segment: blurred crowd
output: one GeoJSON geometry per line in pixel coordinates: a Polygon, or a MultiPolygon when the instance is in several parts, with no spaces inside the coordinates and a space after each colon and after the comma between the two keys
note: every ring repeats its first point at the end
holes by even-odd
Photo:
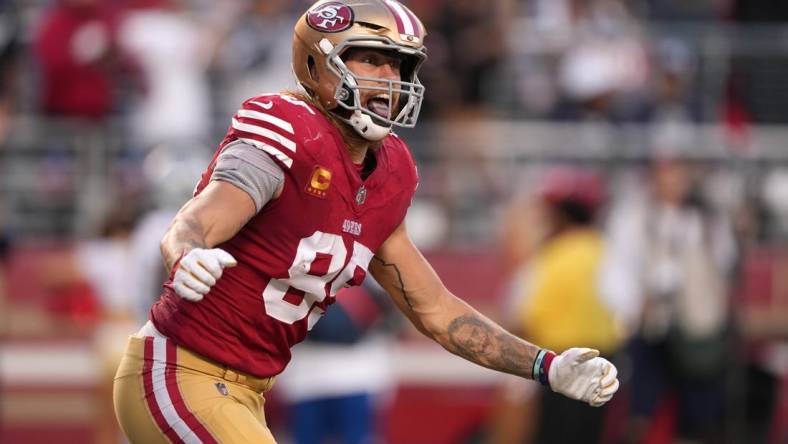
{"type": "MultiPolygon", "coordinates": [[[[762,144],[750,133],[753,125],[785,122],[783,75],[785,51],[769,34],[787,14],[777,2],[704,0],[695,2],[596,0],[499,0],[492,2],[424,0],[407,2],[429,29],[429,60],[420,75],[428,90],[421,128],[414,131],[412,145],[422,160],[439,159],[451,168],[437,168],[422,177],[448,213],[450,237],[479,237],[472,224],[480,201],[500,204],[509,192],[510,176],[499,174],[490,157],[519,143],[550,145],[554,130],[571,127],[576,136],[563,151],[570,157],[583,158],[590,153],[604,153],[612,162],[623,157],[643,160],[663,153],[728,161],[780,148],[762,144]],[[483,124],[491,119],[509,122],[540,122],[551,125],[520,140],[483,124]],[[712,137],[698,129],[718,124],[712,137]],[[478,173],[464,178],[467,168],[478,173]]],[[[9,198],[5,212],[14,214],[6,224],[30,234],[87,234],[95,230],[117,196],[144,208],[150,182],[142,170],[146,156],[159,146],[176,158],[182,152],[208,155],[227,126],[227,117],[243,99],[260,92],[295,88],[289,64],[292,23],[309,2],[276,0],[68,0],[16,2],[7,0],[0,3],[3,42],[0,90],[0,137],[13,149],[6,152],[11,175],[4,186],[25,196],[9,198]],[[47,177],[39,184],[20,176],[18,169],[31,169],[47,177]],[[37,217],[36,209],[53,216],[48,224],[37,217]],[[36,159],[18,151],[36,151],[36,159]]],[[[715,199],[724,206],[742,206],[748,193],[755,193],[764,215],[776,220],[764,228],[770,234],[782,235],[786,210],[778,192],[786,171],[773,165],[766,169],[721,179],[728,185],[715,199]]]]}
{"type": "MultiPolygon", "coordinates": [[[[403,132],[419,160],[421,187],[408,217],[415,240],[428,251],[458,248],[493,249],[500,258],[500,278],[509,288],[489,315],[504,320],[512,331],[559,352],[572,343],[595,347],[622,368],[622,392],[607,409],[590,410],[556,398],[532,384],[503,381],[485,428],[489,443],[535,443],[788,442],[781,388],[788,374],[788,293],[782,271],[788,262],[788,156],[783,146],[788,120],[788,50],[782,37],[788,25],[788,5],[770,0],[495,0],[404,0],[426,25],[429,60],[419,75],[428,92],[419,128],[403,132]]],[[[124,336],[143,320],[163,278],[157,243],[175,212],[188,197],[240,102],[254,94],[296,88],[290,64],[292,25],[310,2],[302,0],[0,0],[0,331],[5,337],[69,334],[92,337],[109,379],[124,336]],[[6,285],[4,275],[22,268],[25,288],[6,285]],[[35,266],[25,271],[23,250],[37,252],[35,266]]],[[[385,351],[396,333],[375,285],[367,286],[352,305],[321,322],[335,327],[298,351],[291,382],[283,381],[286,397],[303,421],[340,409],[322,398],[343,399],[353,419],[378,407],[371,398],[392,388],[385,351]],[[359,359],[357,376],[337,375],[337,392],[309,391],[298,377],[299,364],[340,348],[345,363],[359,359]]],[[[348,443],[376,434],[372,415],[342,431],[348,443]]],[[[293,430],[318,430],[316,423],[306,423],[293,430]]],[[[103,439],[115,433],[109,417],[103,439]]]]}

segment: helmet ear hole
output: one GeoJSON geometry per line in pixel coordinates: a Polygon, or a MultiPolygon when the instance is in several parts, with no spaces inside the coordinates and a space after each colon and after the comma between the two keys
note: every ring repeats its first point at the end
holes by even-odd
{"type": "Polygon", "coordinates": [[[419,64],[420,60],[415,57],[411,56],[406,56],[402,58],[402,63],[400,69],[401,78],[406,81],[410,82],[414,81],[416,69],[419,64]]]}
{"type": "Polygon", "coordinates": [[[312,55],[309,55],[307,59],[307,68],[310,76],[313,81],[319,81],[319,73],[317,72],[316,65],[315,61],[312,55]]]}

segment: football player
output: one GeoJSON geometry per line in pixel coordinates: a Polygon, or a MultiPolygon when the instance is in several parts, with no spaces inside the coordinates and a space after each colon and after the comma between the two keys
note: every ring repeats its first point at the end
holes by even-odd
{"type": "Polygon", "coordinates": [[[424,27],[411,11],[395,0],[320,0],[299,19],[294,30],[293,67],[303,92],[261,95],[243,103],[197,187],[193,198],[180,209],[160,245],[169,276],[159,301],[152,306],[150,320],[130,341],[116,376],[114,399],[119,422],[131,443],[187,442],[274,443],[263,414],[263,395],[290,360],[290,348],[302,339],[335,300],[335,293],[344,286],[359,285],[370,272],[419,330],[453,353],[483,366],[539,381],[559,393],[595,406],[606,403],[618,388],[616,368],[592,349],[574,348],[558,355],[515,337],[450,293],[410,240],[403,221],[418,184],[417,170],[407,147],[390,129],[415,126],[425,92],[416,75],[425,59],[424,27]]]}

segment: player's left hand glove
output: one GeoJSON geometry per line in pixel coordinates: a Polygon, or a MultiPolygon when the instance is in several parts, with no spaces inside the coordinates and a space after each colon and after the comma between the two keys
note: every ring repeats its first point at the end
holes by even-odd
{"type": "Polygon", "coordinates": [[[534,365],[534,378],[547,385],[554,391],[570,398],[585,402],[592,406],[597,407],[602,405],[609,401],[618,389],[619,385],[616,367],[606,359],[598,356],[599,351],[586,348],[572,348],[557,356],[547,350],[540,350],[534,365]]]}

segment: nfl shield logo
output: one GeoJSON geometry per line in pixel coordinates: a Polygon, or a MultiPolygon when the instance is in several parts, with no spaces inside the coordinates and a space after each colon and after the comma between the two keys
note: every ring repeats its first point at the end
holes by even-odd
{"type": "Polygon", "coordinates": [[[224,396],[228,396],[229,394],[229,392],[227,388],[224,383],[220,382],[216,382],[215,385],[218,391],[224,396]]]}
{"type": "Polygon", "coordinates": [[[361,205],[365,202],[366,198],[367,192],[366,188],[362,185],[359,189],[356,195],[355,200],[357,205],[361,205]]]}

